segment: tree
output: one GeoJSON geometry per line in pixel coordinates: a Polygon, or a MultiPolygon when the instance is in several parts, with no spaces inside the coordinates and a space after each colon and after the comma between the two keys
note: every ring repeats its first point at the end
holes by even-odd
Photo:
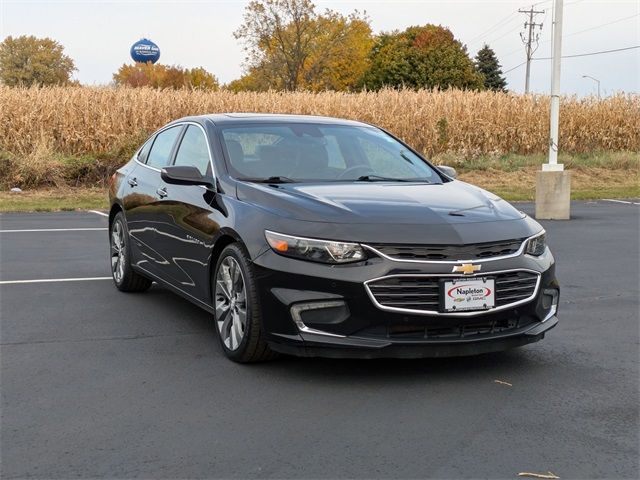
{"type": "Polygon", "coordinates": [[[0,81],[8,86],[57,85],[69,84],[72,73],[76,70],[73,60],[64,54],[64,47],[56,41],[49,38],[40,39],[33,36],[22,36],[14,38],[9,35],[0,45],[0,81]]]}
{"type": "Polygon", "coordinates": [[[246,73],[244,77],[231,83],[230,88],[235,90],[246,87],[253,90],[276,89],[294,90],[301,89],[321,90],[325,89],[344,90],[355,86],[368,66],[368,53],[373,43],[368,19],[357,12],[344,16],[328,9],[321,15],[316,13],[314,5],[308,0],[253,0],[245,9],[244,22],[234,34],[236,38],[244,42],[247,55],[245,62],[246,73]]]}
{"type": "Polygon", "coordinates": [[[303,68],[303,87],[314,91],[323,90],[349,90],[357,86],[369,66],[368,56],[374,43],[368,19],[354,12],[347,17],[328,11],[323,15],[318,17],[315,21],[316,34],[310,54],[303,68]]]}
{"type": "Polygon", "coordinates": [[[185,73],[188,83],[191,88],[206,90],[219,90],[219,83],[217,78],[212,74],[201,67],[197,67],[190,70],[186,70],[185,73]]]}
{"type": "Polygon", "coordinates": [[[486,43],[481,50],[479,50],[475,58],[475,63],[477,71],[483,75],[485,88],[496,91],[505,91],[507,82],[502,75],[501,65],[500,65],[493,49],[491,49],[486,43]]]}
{"type": "Polygon", "coordinates": [[[396,31],[379,35],[370,55],[371,66],[363,78],[363,87],[370,89],[378,89],[386,86],[396,88],[406,87],[413,88],[445,88],[478,89],[483,88],[483,78],[477,71],[463,44],[455,39],[451,31],[445,27],[430,25],[409,27],[403,32],[396,31]]]}
{"type": "Polygon", "coordinates": [[[123,85],[134,87],[171,88],[177,89],[182,88],[188,88],[208,90],[217,90],[219,86],[217,78],[202,67],[191,69],[184,69],[178,66],[170,66],[148,63],[138,63],[131,65],[123,64],[113,76],[114,82],[118,85],[123,85]]]}

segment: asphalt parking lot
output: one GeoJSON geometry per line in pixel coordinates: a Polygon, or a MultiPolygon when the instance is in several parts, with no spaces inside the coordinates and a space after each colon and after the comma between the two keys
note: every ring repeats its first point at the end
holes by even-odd
{"type": "MultiPolygon", "coordinates": [[[[144,295],[119,293],[108,278],[106,218],[94,213],[0,214],[0,375],[2,401],[1,450],[2,478],[220,478],[516,478],[519,472],[553,473],[562,478],[639,478],[639,201],[628,203],[598,201],[574,203],[570,222],[543,222],[556,258],[562,293],[558,325],[542,342],[504,353],[459,359],[367,361],[283,358],[270,363],[245,366],[224,359],[208,314],[156,285],[144,295]],[[29,282],[72,278],[85,280],[29,282]]],[[[523,210],[532,213],[531,204],[520,204],[523,210]]]]}

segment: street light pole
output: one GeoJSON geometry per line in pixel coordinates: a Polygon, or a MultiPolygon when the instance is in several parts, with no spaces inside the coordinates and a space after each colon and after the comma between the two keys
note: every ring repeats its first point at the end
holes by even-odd
{"type": "Polygon", "coordinates": [[[596,82],[597,84],[598,99],[602,98],[601,97],[600,85],[600,81],[597,79],[589,75],[583,75],[582,78],[587,78],[592,80],[596,82]]]}

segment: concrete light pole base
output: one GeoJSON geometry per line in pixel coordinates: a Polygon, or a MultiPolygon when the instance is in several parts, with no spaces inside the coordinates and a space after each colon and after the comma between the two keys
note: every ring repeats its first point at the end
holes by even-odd
{"type": "Polygon", "coordinates": [[[543,165],[543,170],[537,172],[536,181],[536,190],[535,215],[536,219],[541,219],[566,220],[570,219],[570,202],[571,180],[570,172],[562,170],[546,170],[543,165]]]}

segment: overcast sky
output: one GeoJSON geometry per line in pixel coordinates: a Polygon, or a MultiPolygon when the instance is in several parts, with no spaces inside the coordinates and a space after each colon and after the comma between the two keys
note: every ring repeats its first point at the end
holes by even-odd
{"type": "MultiPolygon", "coordinates": [[[[0,37],[25,35],[48,36],[62,43],[78,69],[75,76],[83,84],[105,84],[111,81],[112,75],[123,63],[131,63],[129,49],[134,42],[143,37],[151,38],[161,49],[161,63],[190,67],[202,66],[213,73],[224,83],[239,77],[242,72],[243,50],[231,33],[241,24],[246,1],[93,1],[89,0],[61,1],[0,0],[0,37]]],[[[434,23],[449,27],[458,39],[465,43],[473,56],[485,41],[495,50],[505,72],[525,61],[524,48],[519,37],[526,16],[516,11],[532,4],[515,0],[493,1],[376,0],[324,1],[316,0],[318,9],[330,8],[346,14],[354,9],[365,10],[370,17],[374,32],[403,29],[411,25],[434,23]]],[[[572,55],[640,45],[640,0],[565,0],[563,55],[572,55]]],[[[562,68],[562,91],[568,93],[582,95],[596,93],[596,83],[581,76],[588,75],[600,79],[603,95],[618,91],[638,92],[640,81],[640,48],[615,53],[563,59],[562,68]]],[[[544,23],[536,57],[550,57],[552,0],[535,2],[537,10],[546,10],[535,19],[544,23]]],[[[550,60],[533,61],[531,83],[533,91],[547,93],[550,85],[550,60]]],[[[507,73],[508,87],[518,92],[524,91],[524,65],[507,73]]]]}

